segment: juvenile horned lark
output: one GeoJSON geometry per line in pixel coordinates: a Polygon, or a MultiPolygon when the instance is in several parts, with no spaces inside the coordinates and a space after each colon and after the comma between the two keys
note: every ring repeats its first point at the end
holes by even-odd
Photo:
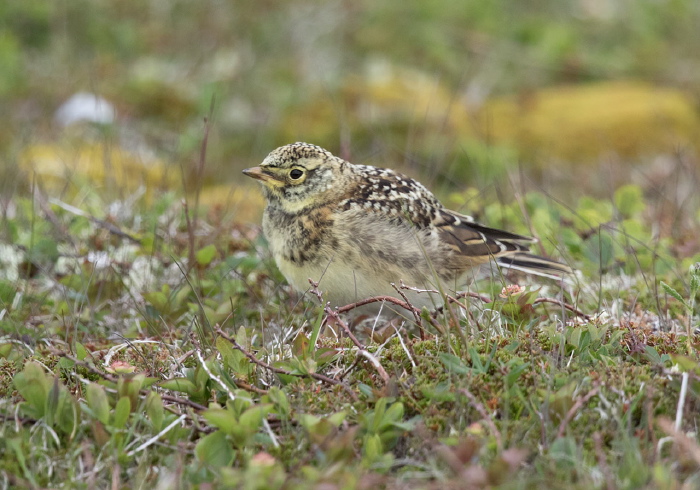
{"type": "MultiPolygon", "coordinates": [[[[267,203],[263,219],[263,230],[279,269],[294,288],[302,292],[309,288],[309,279],[318,282],[326,301],[337,307],[376,295],[398,296],[391,283],[400,283],[425,289],[455,290],[468,283],[474,274],[473,269],[492,260],[502,267],[509,267],[540,275],[559,276],[572,273],[567,265],[528,253],[528,247],[535,239],[487,227],[474,221],[471,217],[446,209],[427,188],[418,182],[393,170],[352,164],[315,145],[295,142],[272,151],[259,166],[243,170],[244,174],[261,182],[267,203]]],[[[440,304],[437,297],[406,291],[412,305],[433,307],[440,304]]]]}

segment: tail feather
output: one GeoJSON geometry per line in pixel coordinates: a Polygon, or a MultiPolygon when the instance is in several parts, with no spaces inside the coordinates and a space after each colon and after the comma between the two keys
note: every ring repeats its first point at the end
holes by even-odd
{"type": "Polygon", "coordinates": [[[510,268],[532,274],[559,279],[566,275],[572,274],[573,270],[568,265],[549,259],[539,256],[527,253],[516,253],[495,258],[498,265],[505,268],[510,268]]]}

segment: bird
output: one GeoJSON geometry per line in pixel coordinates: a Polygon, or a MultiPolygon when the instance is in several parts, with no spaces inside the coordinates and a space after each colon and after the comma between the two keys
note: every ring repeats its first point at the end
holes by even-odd
{"type": "Polygon", "coordinates": [[[345,306],[367,298],[382,296],[398,297],[396,286],[402,283],[410,287],[403,292],[413,307],[434,309],[442,304],[441,295],[434,292],[455,291],[472,281],[476,268],[493,262],[499,266],[560,279],[574,272],[568,265],[530,253],[528,246],[538,241],[534,238],[484,226],[469,216],[447,209],[422,183],[391,169],[350,163],[313,144],[298,142],[276,148],[257,166],[243,170],[244,175],[261,182],[266,205],[263,215],[262,228],[277,266],[289,283],[300,292],[309,291],[311,279],[322,293],[323,300],[333,306],[345,306]]]}

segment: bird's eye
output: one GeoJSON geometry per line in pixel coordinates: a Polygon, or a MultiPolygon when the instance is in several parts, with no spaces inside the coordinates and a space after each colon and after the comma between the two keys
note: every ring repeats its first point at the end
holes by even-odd
{"type": "Polygon", "coordinates": [[[291,179],[296,180],[300,179],[304,174],[305,173],[301,170],[296,168],[290,171],[289,175],[291,179]]]}

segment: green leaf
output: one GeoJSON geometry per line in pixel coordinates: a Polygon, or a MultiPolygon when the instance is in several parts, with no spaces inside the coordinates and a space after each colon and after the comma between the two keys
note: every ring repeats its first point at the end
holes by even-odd
{"type": "Polygon", "coordinates": [[[232,344],[220,336],[216,341],[216,347],[222,357],[225,366],[240,375],[247,376],[249,373],[250,362],[240,350],[233,348],[232,344]]]}
{"type": "Polygon", "coordinates": [[[299,418],[300,425],[305,428],[311,440],[315,443],[320,443],[327,439],[329,435],[336,432],[338,428],[345,418],[346,414],[345,412],[339,412],[323,418],[309,414],[302,414],[299,418]]]}
{"type": "Polygon", "coordinates": [[[624,217],[629,218],[643,211],[646,206],[644,202],[642,189],[638,186],[633,184],[630,184],[619,187],[614,195],[615,204],[618,210],[624,217]]]}
{"type": "Polygon", "coordinates": [[[0,343],[0,358],[8,358],[8,357],[13,350],[14,345],[13,344],[8,342],[9,343],[0,343]]]}
{"type": "Polygon", "coordinates": [[[374,399],[375,396],[372,387],[364,383],[360,383],[358,386],[358,390],[359,390],[361,394],[368,398],[370,400],[374,399]]]}
{"type": "Polygon", "coordinates": [[[0,304],[12,304],[13,301],[18,291],[18,287],[15,283],[8,281],[0,280],[0,304]]]}
{"type": "Polygon", "coordinates": [[[317,416],[310,414],[301,414],[299,417],[299,423],[306,429],[310,431],[320,422],[321,418],[317,416]]]}
{"type": "Polygon", "coordinates": [[[216,247],[212,244],[205,247],[199,250],[195,253],[195,257],[198,264],[202,266],[206,266],[210,264],[215,257],[217,253],[216,247]]]}
{"type": "Polygon", "coordinates": [[[679,293],[673,288],[664,282],[660,280],[660,284],[666,293],[674,298],[680,302],[688,309],[690,309],[689,306],[679,293]]]}
{"type": "Polygon", "coordinates": [[[83,361],[88,355],[87,349],[86,349],[82,343],[78,342],[76,342],[75,347],[76,356],[78,360],[83,361]]]}
{"type": "Polygon", "coordinates": [[[386,397],[382,397],[377,401],[375,405],[375,409],[367,414],[367,421],[369,422],[367,425],[367,430],[371,433],[378,433],[380,428],[382,424],[382,420],[386,411],[386,407],[388,403],[388,399],[386,397]]]}
{"type": "Polygon", "coordinates": [[[549,453],[553,460],[564,467],[573,467],[576,462],[580,460],[580,459],[577,449],[577,443],[573,438],[567,437],[562,437],[555,440],[550,447],[549,453]]]}
{"type": "Polygon", "coordinates": [[[200,462],[205,463],[214,467],[221,467],[228,466],[233,462],[234,454],[233,449],[225,434],[221,431],[217,431],[202,438],[197,444],[195,448],[195,455],[200,462]]]}
{"type": "Polygon", "coordinates": [[[211,424],[219,429],[223,433],[228,435],[233,434],[235,428],[239,423],[234,413],[230,410],[219,408],[211,408],[202,413],[202,416],[211,424]]]}
{"type": "Polygon", "coordinates": [[[511,366],[510,370],[505,377],[505,384],[507,388],[511,388],[516,382],[520,376],[531,364],[526,362],[523,363],[519,360],[517,361],[522,363],[512,366],[511,366]]]}
{"type": "Polygon", "coordinates": [[[236,333],[235,338],[236,342],[241,346],[246,349],[249,349],[250,346],[246,328],[244,326],[240,326],[236,333]]]}
{"type": "Polygon", "coordinates": [[[689,270],[690,276],[690,284],[691,296],[695,296],[700,290],[700,261],[690,266],[689,270]]]}
{"type": "Polygon", "coordinates": [[[607,268],[611,263],[614,256],[614,248],[613,241],[610,235],[603,230],[593,235],[586,241],[585,252],[586,255],[589,260],[600,267],[607,268]]]}
{"type": "Polygon", "coordinates": [[[246,410],[252,406],[252,401],[244,395],[236,397],[234,401],[230,400],[227,403],[227,407],[233,411],[237,418],[246,410]]]}
{"type": "Polygon", "coordinates": [[[479,353],[472,345],[468,349],[469,354],[472,365],[472,367],[476,372],[481,373],[486,373],[487,370],[482,361],[479,353]]]}
{"type": "Polygon", "coordinates": [[[146,412],[153,425],[154,431],[159,431],[161,430],[164,418],[164,410],[161,397],[156,391],[151,391],[148,396],[146,404],[146,412]]]}
{"type": "Polygon", "coordinates": [[[70,359],[66,357],[62,357],[58,362],[58,366],[62,369],[66,369],[67,370],[72,368],[75,364],[75,362],[70,359]]]}
{"type": "Polygon", "coordinates": [[[169,300],[167,295],[162,292],[158,291],[154,291],[152,292],[147,292],[143,293],[143,298],[147,301],[160,313],[168,313],[168,304],[169,300]]]}
{"type": "Polygon", "coordinates": [[[23,371],[15,375],[13,382],[20,395],[25,399],[28,405],[24,410],[31,416],[35,418],[43,418],[46,409],[49,391],[51,388],[51,381],[45,374],[42,367],[38,363],[32,362],[26,363],[23,371]]]}
{"type": "Polygon", "coordinates": [[[645,357],[650,360],[650,361],[658,364],[662,364],[662,359],[655,347],[649,345],[645,345],[647,346],[644,346],[645,353],[645,357]]]}
{"type": "Polygon", "coordinates": [[[130,399],[126,396],[122,396],[117,403],[115,409],[113,426],[117,429],[122,429],[125,427],[128,420],[131,409],[131,404],[130,399]]]}
{"type": "Polygon", "coordinates": [[[452,354],[446,353],[439,353],[439,358],[442,363],[448,371],[457,374],[468,374],[472,369],[466,366],[461,358],[452,354]]]}
{"type": "Polygon", "coordinates": [[[344,411],[340,411],[330,415],[326,417],[330,423],[332,423],[335,427],[339,427],[343,422],[348,414],[344,411]]]}
{"type": "Polygon", "coordinates": [[[404,412],[404,408],[402,402],[396,402],[390,406],[384,415],[382,425],[384,425],[392,423],[397,422],[403,419],[404,412]]]}
{"type": "Polygon", "coordinates": [[[379,460],[383,455],[383,447],[382,442],[379,436],[375,434],[364,436],[362,449],[363,455],[366,463],[371,464],[379,460]]]}
{"type": "Polygon", "coordinates": [[[252,432],[257,431],[262,423],[263,419],[269,412],[273,405],[267,404],[265,405],[259,405],[248,409],[241,415],[239,421],[241,425],[247,428],[252,432]]]}
{"type": "Polygon", "coordinates": [[[86,393],[87,403],[92,412],[97,419],[104,424],[107,425],[109,421],[110,407],[108,398],[106,393],[104,387],[96,383],[90,383],[87,387],[86,393]]]}
{"type": "Polygon", "coordinates": [[[286,419],[290,417],[291,411],[291,407],[287,397],[285,393],[279,388],[274,386],[269,389],[268,394],[269,399],[273,402],[278,415],[282,419],[286,419]]]}
{"type": "Polygon", "coordinates": [[[117,388],[118,396],[128,396],[130,399],[132,407],[136,407],[139,399],[139,393],[143,385],[146,378],[146,374],[140,373],[139,374],[120,377],[117,384],[117,388]]]}
{"type": "Polygon", "coordinates": [[[317,341],[321,331],[321,327],[323,323],[323,311],[321,310],[314,324],[313,329],[311,335],[309,339],[309,347],[308,347],[310,351],[315,349],[317,341]]]}
{"type": "Polygon", "coordinates": [[[47,400],[47,404],[45,412],[45,416],[46,422],[49,426],[53,425],[55,420],[59,419],[59,414],[60,408],[59,404],[60,396],[60,390],[61,386],[58,377],[55,377],[51,388],[48,394],[47,400]]]}
{"type": "Polygon", "coordinates": [[[217,337],[215,344],[217,349],[221,355],[225,365],[229,368],[233,370],[234,358],[234,349],[229,341],[228,341],[222,337],[217,337]]]}
{"type": "Polygon", "coordinates": [[[671,357],[673,363],[677,365],[678,369],[683,372],[700,373],[700,365],[697,361],[686,356],[681,355],[677,354],[673,354],[669,357],[671,357]]]}
{"type": "Polygon", "coordinates": [[[168,380],[158,383],[159,386],[165,389],[182,392],[191,395],[197,394],[198,390],[197,386],[193,382],[186,378],[177,378],[168,380]]]}

